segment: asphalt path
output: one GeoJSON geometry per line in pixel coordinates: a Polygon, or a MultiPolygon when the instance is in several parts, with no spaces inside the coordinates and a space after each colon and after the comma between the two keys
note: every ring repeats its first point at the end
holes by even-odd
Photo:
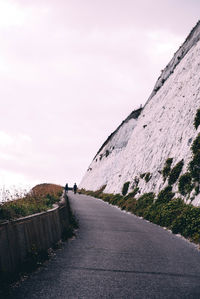
{"type": "Polygon", "coordinates": [[[76,298],[179,298],[200,298],[200,253],[193,245],[158,226],[130,214],[124,212],[102,201],[89,196],[81,195],[75,195],[69,192],[71,206],[79,220],[79,227],[76,238],[68,241],[61,250],[57,250],[56,255],[42,267],[34,273],[18,287],[14,289],[12,294],[9,298],[21,299],[76,298]]]}

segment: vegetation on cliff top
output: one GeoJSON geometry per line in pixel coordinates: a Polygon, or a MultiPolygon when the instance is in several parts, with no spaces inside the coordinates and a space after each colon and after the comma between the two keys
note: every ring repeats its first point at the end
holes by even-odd
{"type": "Polygon", "coordinates": [[[63,187],[58,185],[52,184],[41,184],[35,186],[27,195],[22,198],[18,198],[18,199],[6,202],[0,204],[0,222],[7,220],[9,220],[27,216],[33,214],[48,210],[54,206],[52,205],[59,201],[63,191],[63,187]]]}

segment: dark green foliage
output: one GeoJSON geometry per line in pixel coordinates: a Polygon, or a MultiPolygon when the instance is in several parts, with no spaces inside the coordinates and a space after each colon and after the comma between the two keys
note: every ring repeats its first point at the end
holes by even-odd
{"type": "Polygon", "coordinates": [[[163,205],[163,206],[160,212],[160,218],[159,225],[167,227],[170,227],[172,223],[182,212],[185,205],[182,199],[178,198],[175,199],[170,201],[167,204],[163,205]]]}
{"type": "Polygon", "coordinates": [[[139,191],[139,188],[137,187],[135,187],[134,190],[127,195],[126,196],[124,199],[126,200],[130,198],[134,198],[139,191]]]}
{"type": "Polygon", "coordinates": [[[141,175],[140,173],[140,178],[143,179],[145,177],[146,173],[142,173],[141,175]]]}
{"type": "Polygon", "coordinates": [[[156,202],[156,204],[165,204],[169,202],[174,196],[175,195],[172,191],[172,186],[167,186],[167,187],[159,192],[156,202]]]}
{"type": "Polygon", "coordinates": [[[168,181],[169,185],[173,185],[178,179],[183,167],[184,163],[183,159],[175,165],[172,169],[169,176],[168,181]]]}
{"type": "Polygon", "coordinates": [[[148,174],[147,172],[144,178],[147,184],[149,182],[152,176],[151,173],[148,172],[148,174]]]}
{"type": "Polygon", "coordinates": [[[198,195],[200,191],[200,186],[198,185],[196,186],[195,187],[195,191],[196,195],[198,195]]]}
{"type": "Polygon", "coordinates": [[[189,166],[188,168],[194,181],[196,182],[200,182],[200,134],[198,134],[198,135],[194,141],[191,147],[192,153],[193,151],[193,156],[191,162],[190,160],[189,166]]]}
{"type": "Polygon", "coordinates": [[[173,232],[182,234],[183,236],[191,238],[192,240],[196,242],[200,242],[200,209],[191,205],[186,205],[186,203],[182,212],[173,222],[171,227],[173,232]]]}
{"type": "Polygon", "coordinates": [[[136,206],[137,200],[134,198],[129,198],[128,200],[124,202],[123,206],[125,210],[130,212],[135,213],[136,206]]]}
{"type": "Polygon", "coordinates": [[[125,196],[127,194],[130,183],[129,181],[127,182],[125,182],[122,189],[122,195],[125,196]]]}
{"type": "Polygon", "coordinates": [[[197,129],[200,124],[200,109],[198,109],[196,113],[196,115],[194,121],[194,125],[196,129],[197,129]]]}
{"type": "Polygon", "coordinates": [[[107,158],[110,153],[109,150],[106,150],[106,156],[107,158]]]}
{"type": "Polygon", "coordinates": [[[179,180],[178,189],[180,193],[180,194],[185,195],[189,194],[192,190],[194,186],[192,183],[192,177],[190,173],[188,172],[184,174],[179,178],[179,180]]]}
{"type": "Polygon", "coordinates": [[[162,173],[164,181],[166,180],[170,173],[171,169],[171,165],[173,161],[173,158],[168,158],[165,163],[164,167],[162,171],[162,173]]]}
{"type": "Polygon", "coordinates": [[[147,208],[153,204],[155,198],[155,194],[151,192],[152,193],[146,193],[139,197],[136,203],[135,211],[136,215],[143,216],[147,208]]]}
{"type": "Polygon", "coordinates": [[[109,203],[115,205],[119,204],[118,203],[122,198],[123,197],[119,194],[115,194],[115,195],[110,196],[109,203]]]}
{"type": "Polygon", "coordinates": [[[200,133],[199,133],[195,140],[193,141],[193,145],[192,143],[191,149],[194,155],[198,154],[199,152],[200,154],[200,133]]]}
{"type": "Polygon", "coordinates": [[[189,166],[189,170],[193,179],[195,180],[193,181],[200,182],[200,153],[198,153],[194,155],[192,160],[190,161],[189,166]]]}

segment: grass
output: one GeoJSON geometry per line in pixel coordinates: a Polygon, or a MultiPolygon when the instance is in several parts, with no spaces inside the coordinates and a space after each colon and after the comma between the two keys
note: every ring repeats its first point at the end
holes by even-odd
{"type": "Polygon", "coordinates": [[[52,184],[41,184],[35,186],[27,195],[22,198],[6,202],[0,204],[0,222],[3,222],[7,220],[11,220],[37,213],[48,210],[54,206],[52,205],[59,201],[63,191],[63,187],[58,185],[52,184]]]}

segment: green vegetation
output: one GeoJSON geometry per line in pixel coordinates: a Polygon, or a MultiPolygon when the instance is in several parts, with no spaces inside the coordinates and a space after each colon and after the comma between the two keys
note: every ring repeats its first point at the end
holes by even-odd
{"type": "Polygon", "coordinates": [[[63,187],[57,185],[51,184],[42,184],[34,187],[29,194],[28,193],[25,197],[3,203],[0,204],[0,219],[1,223],[2,221],[14,219],[45,211],[53,207],[53,204],[57,203],[59,201],[63,191],[63,187]]]}
{"type": "Polygon", "coordinates": [[[80,193],[87,194],[100,198],[107,202],[118,206],[122,209],[130,212],[138,216],[141,216],[150,221],[159,225],[166,227],[170,229],[175,233],[179,233],[193,241],[200,244],[200,208],[185,204],[181,198],[174,198],[174,194],[172,191],[172,186],[168,186],[160,192],[156,198],[155,193],[146,193],[141,196],[137,199],[135,197],[137,190],[135,190],[127,195],[128,196],[123,196],[119,194],[108,194],[104,193],[99,190],[94,192],[92,191],[86,191],[83,189],[79,191],[80,193]]]}
{"type": "Polygon", "coordinates": [[[172,169],[169,175],[168,181],[169,185],[173,185],[178,179],[183,167],[184,163],[183,159],[175,165],[172,169]]]}
{"type": "Polygon", "coordinates": [[[142,173],[141,175],[140,173],[140,178],[143,179],[145,177],[146,173],[142,173]]]}
{"type": "Polygon", "coordinates": [[[168,158],[165,163],[164,167],[162,171],[162,173],[164,181],[166,180],[169,175],[171,171],[171,165],[173,161],[173,158],[168,158]]]}
{"type": "Polygon", "coordinates": [[[130,183],[130,181],[126,182],[125,182],[122,189],[122,195],[125,196],[127,194],[130,183]]]}
{"type": "Polygon", "coordinates": [[[108,157],[110,153],[109,150],[106,150],[106,152],[105,156],[108,157]]]}
{"type": "Polygon", "coordinates": [[[191,147],[193,155],[192,159],[189,164],[189,167],[188,167],[192,177],[195,182],[200,182],[200,132],[194,141],[191,147]]]}
{"type": "Polygon", "coordinates": [[[179,178],[179,180],[178,189],[181,195],[185,196],[191,192],[194,187],[194,185],[192,183],[192,177],[190,173],[188,172],[184,174],[179,178]]]}
{"type": "Polygon", "coordinates": [[[150,172],[146,173],[146,174],[144,178],[147,184],[149,182],[152,176],[150,172]]]}
{"type": "Polygon", "coordinates": [[[171,201],[175,194],[172,191],[172,186],[167,186],[167,187],[160,191],[157,197],[156,203],[159,204],[164,204],[169,202],[170,201],[171,201]]]}
{"type": "Polygon", "coordinates": [[[200,133],[199,133],[196,138],[193,142],[192,146],[191,147],[191,148],[193,155],[199,154],[200,152],[200,133]]]}
{"type": "Polygon", "coordinates": [[[144,173],[140,174],[140,178],[145,180],[147,184],[149,182],[152,176],[150,172],[146,173],[144,173]]]}
{"type": "Polygon", "coordinates": [[[194,127],[197,129],[200,124],[200,109],[198,109],[196,113],[196,115],[194,121],[194,127]]]}

